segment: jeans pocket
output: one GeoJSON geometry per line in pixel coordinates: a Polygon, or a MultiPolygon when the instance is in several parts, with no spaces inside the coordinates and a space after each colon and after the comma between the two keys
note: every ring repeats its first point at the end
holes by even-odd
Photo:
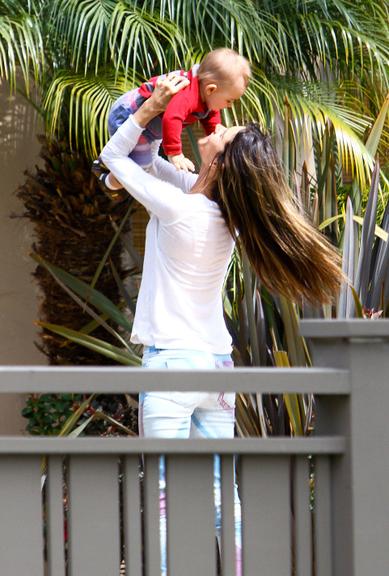
{"type": "Polygon", "coordinates": [[[226,410],[234,410],[235,408],[235,402],[236,394],[234,393],[220,393],[218,397],[218,402],[221,407],[226,410]]]}

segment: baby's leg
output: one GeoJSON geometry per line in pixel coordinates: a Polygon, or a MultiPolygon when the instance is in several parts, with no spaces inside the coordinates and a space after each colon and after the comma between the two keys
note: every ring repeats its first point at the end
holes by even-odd
{"type": "MultiPolygon", "coordinates": [[[[132,160],[142,168],[147,171],[151,168],[152,164],[152,148],[150,143],[147,138],[141,135],[136,145],[132,151],[129,156],[132,160]]],[[[104,185],[112,192],[124,189],[121,184],[115,177],[111,172],[106,173],[101,180],[104,185]]]]}
{"type": "Polygon", "coordinates": [[[141,167],[146,170],[150,168],[152,164],[152,147],[148,139],[142,134],[141,135],[136,145],[132,151],[128,156],[141,167]]]}
{"type": "MultiPolygon", "coordinates": [[[[161,118],[158,116],[150,121],[145,128],[138,141],[135,147],[128,156],[144,169],[150,168],[152,161],[152,143],[158,140],[162,137],[162,127],[161,118]]],[[[135,113],[146,99],[139,94],[138,88],[123,95],[119,100],[114,103],[108,118],[108,129],[111,136],[115,133],[118,128],[127,120],[129,116],[135,113]]]]}
{"type": "MultiPolygon", "coordinates": [[[[124,94],[115,101],[109,113],[108,120],[108,130],[110,138],[117,130],[127,119],[133,113],[139,108],[144,99],[140,97],[138,89],[134,89],[124,94]]],[[[119,192],[123,189],[121,183],[112,175],[99,158],[93,162],[92,171],[98,179],[100,187],[114,202],[119,202],[126,198],[127,194],[124,195],[119,192]]]]}
{"type": "MultiPolygon", "coordinates": [[[[138,88],[126,93],[114,103],[109,114],[108,121],[108,130],[111,137],[116,131],[143,103],[144,99],[139,93],[138,88]]],[[[129,157],[145,170],[149,170],[152,164],[152,152],[151,143],[155,137],[160,137],[161,127],[161,120],[158,118],[153,120],[140,137],[135,147],[129,155],[129,157]]],[[[102,167],[100,158],[93,163],[92,170],[98,178],[100,186],[109,197],[115,202],[119,202],[127,197],[123,189],[121,184],[112,173],[102,167]]]]}

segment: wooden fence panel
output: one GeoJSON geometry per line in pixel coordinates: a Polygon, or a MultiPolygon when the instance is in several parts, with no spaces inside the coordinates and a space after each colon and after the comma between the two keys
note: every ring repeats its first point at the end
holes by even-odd
{"type": "Polygon", "coordinates": [[[223,576],[236,576],[236,561],[235,538],[235,518],[234,495],[234,456],[221,456],[221,474],[222,488],[221,492],[222,504],[222,537],[221,550],[222,570],[223,576]]]}
{"type": "Polygon", "coordinates": [[[243,576],[251,576],[256,573],[265,576],[291,576],[291,526],[290,503],[290,458],[285,456],[243,456],[241,464],[243,548],[243,576]]]}
{"type": "Polygon", "coordinates": [[[306,456],[300,456],[295,459],[294,474],[294,510],[295,520],[294,524],[295,536],[295,548],[294,552],[295,564],[295,573],[299,576],[312,576],[312,513],[310,509],[310,499],[311,495],[310,476],[309,461],[306,456]]]}
{"type": "Polygon", "coordinates": [[[145,550],[145,576],[161,576],[160,522],[160,499],[159,478],[160,456],[148,455],[144,457],[144,530],[145,538],[144,542],[145,550]]]}
{"type": "Polygon", "coordinates": [[[137,456],[128,456],[124,458],[123,496],[123,520],[124,538],[125,556],[126,576],[142,576],[142,533],[141,510],[140,471],[140,458],[137,456]]]}
{"type": "Polygon", "coordinates": [[[330,458],[325,456],[321,456],[315,458],[315,542],[316,564],[316,576],[331,576],[333,572],[332,559],[332,547],[331,536],[332,532],[331,525],[331,501],[330,478],[330,458]]]}
{"type": "Polygon", "coordinates": [[[167,463],[167,500],[168,570],[169,576],[212,576],[216,575],[216,550],[214,485],[214,455],[205,455],[173,456],[169,455],[166,459],[167,463]]]}
{"type": "Polygon", "coordinates": [[[43,520],[41,486],[42,473],[40,456],[1,456],[0,465],[0,574],[6,576],[16,575],[43,576],[43,520]]]}
{"type": "Polygon", "coordinates": [[[93,456],[82,455],[69,458],[69,554],[70,576],[103,576],[119,574],[120,566],[119,498],[118,469],[118,457],[105,455],[93,456]]]}
{"type": "Polygon", "coordinates": [[[48,460],[48,468],[46,492],[46,507],[47,531],[46,535],[47,547],[47,557],[49,576],[65,576],[65,537],[64,496],[63,483],[64,485],[63,470],[63,458],[60,456],[51,456],[48,460]]]}

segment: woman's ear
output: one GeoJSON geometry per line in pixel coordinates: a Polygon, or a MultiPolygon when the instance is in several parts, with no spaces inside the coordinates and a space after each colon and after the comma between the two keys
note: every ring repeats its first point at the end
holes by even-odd
{"type": "Polygon", "coordinates": [[[224,163],[220,161],[221,156],[218,152],[218,154],[216,154],[212,161],[209,164],[209,168],[215,168],[218,164],[219,166],[220,167],[224,167],[224,163]]]}

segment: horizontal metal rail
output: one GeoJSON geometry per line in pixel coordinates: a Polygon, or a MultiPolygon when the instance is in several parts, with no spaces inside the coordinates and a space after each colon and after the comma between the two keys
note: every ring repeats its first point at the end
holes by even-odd
{"type": "Polygon", "coordinates": [[[268,455],[293,454],[343,454],[346,449],[346,439],[340,436],[304,437],[296,438],[284,437],[217,439],[155,439],[114,437],[110,438],[85,438],[11,437],[0,437],[0,454],[14,455],[29,454],[41,455],[56,454],[82,454],[86,456],[93,454],[180,454],[184,455],[193,454],[264,454],[268,455]]]}
{"type": "Polygon", "coordinates": [[[389,340],[389,319],[382,319],[378,322],[374,321],[366,321],[366,319],[352,319],[352,322],[348,319],[342,320],[306,319],[301,324],[301,331],[302,335],[308,338],[316,337],[321,340],[326,339],[334,340],[341,339],[352,340],[354,339],[371,341],[372,339],[377,338],[383,340],[389,340]]]}
{"type": "Polygon", "coordinates": [[[38,366],[24,367],[2,366],[0,370],[0,393],[103,393],[107,394],[128,393],[137,393],[145,391],[199,391],[261,393],[311,393],[316,395],[349,394],[351,389],[348,370],[317,368],[242,368],[219,370],[205,370],[187,371],[165,370],[157,371],[138,368],[116,367],[44,367],[38,366]]]}

